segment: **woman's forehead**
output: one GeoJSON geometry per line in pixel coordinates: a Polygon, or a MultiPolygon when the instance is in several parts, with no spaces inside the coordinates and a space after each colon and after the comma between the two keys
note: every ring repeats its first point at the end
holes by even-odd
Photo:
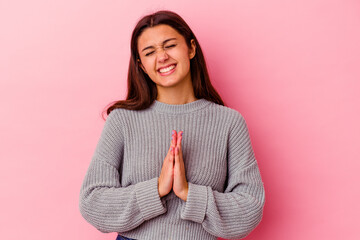
{"type": "Polygon", "coordinates": [[[182,36],[175,29],[167,25],[163,24],[152,27],[150,27],[144,30],[141,34],[138,39],[138,45],[139,49],[152,45],[162,45],[165,40],[174,38],[178,41],[182,36]]]}

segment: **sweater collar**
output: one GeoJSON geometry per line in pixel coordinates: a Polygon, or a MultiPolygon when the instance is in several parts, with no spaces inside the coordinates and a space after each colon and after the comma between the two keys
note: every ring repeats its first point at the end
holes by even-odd
{"type": "Polygon", "coordinates": [[[151,104],[150,108],[155,110],[159,112],[174,114],[180,114],[192,112],[203,108],[210,104],[211,102],[205,99],[201,98],[189,103],[176,105],[160,102],[156,100],[151,104]]]}

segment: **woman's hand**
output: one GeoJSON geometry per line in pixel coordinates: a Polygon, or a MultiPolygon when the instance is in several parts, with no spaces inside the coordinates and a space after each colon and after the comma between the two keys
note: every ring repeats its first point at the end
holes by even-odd
{"type": "Polygon", "coordinates": [[[171,190],[173,185],[174,165],[175,155],[174,157],[173,149],[175,149],[177,136],[176,135],[176,131],[173,131],[170,147],[166,156],[163,162],[163,164],[160,175],[158,181],[158,186],[159,196],[162,197],[168,194],[171,190]]]}
{"type": "Polygon", "coordinates": [[[186,179],[185,173],[185,169],[183,159],[181,143],[183,131],[180,131],[177,137],[176,145],[175,150],[175,154],[174,159],[175,157],[174,170],[173,191],[179,198],[185,201],[187,200],[188,190],[188,183],[186,179]]]}
{"type": "Polygon", "coordinates": [[[185,169],[183,160],[181,144],[182,136],[183,131],[180,131],[178,135],[174,129],[173,131],[172,138],[170,147],[168,152],[164,160],[158,183],[158,189],[160,197],[167,195],[173,188],[174,193],[180,198],[185,201],[187,200],[188,190],[188,183],[186,179],[185,173],[185,169]]]}

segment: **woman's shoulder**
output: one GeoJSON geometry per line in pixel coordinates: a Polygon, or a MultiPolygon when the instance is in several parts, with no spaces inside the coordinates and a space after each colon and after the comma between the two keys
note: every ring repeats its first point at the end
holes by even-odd
{"type": "Polygon", "coordinates": [[[211,101],[211,106],[214,110],[219,112],[219,114],[227,115],[230,118],[236,120],[240,120],[244,119],[243,115],[239,111],[234,108],[227,106],[222,105],[212,102],[211,101]]]}
{"type": "Polygon", "coordinates": [[[127,109],[125,108],[121,108],[117,107],[119,108],[115,108],[108,114],[108,118],[111,115],[121,116],[125,116],[130,114],[139,113],[147,110],[148,109],[138,110],[127,109]]]}
{"type": "Polygon", "coordinates": [[[130,123],[136,119],[138,120],[141,119],[146,119],[146,114],[149,110],[149,108],[144,109],[140,110],[135,110],[123,108],[114,108],[107,116],[106,121],[110,120],[110,121],[123,124],[128,123],[130,123]]]}

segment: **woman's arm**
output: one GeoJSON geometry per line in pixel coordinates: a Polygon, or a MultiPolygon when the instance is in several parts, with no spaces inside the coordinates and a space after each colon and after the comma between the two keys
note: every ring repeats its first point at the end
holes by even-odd
{"type": "Polygon", "coordinates": [[[108,116],[106,121],[94,154],[81,187],[79,202],[79,208],[82,215],[88,222],[100,231],[105,233],[112,232],[124,232],[134,229],[145,221],[158,216],[168,211],[162,204],[158,191],[158,177],[126,187],[122,187],[119,181],[120,177],[119,170],[122,164],[124,144],[122,130],[121,117],[114,109],[108,116]]]}
{"type": "Polygon", "coordinates": [[[265,194],[263,184],[255,156],[252,148],[247,126],[243,117],[239,113],[233,122],[228,141],[228,151],[227,155],[228,163],[228,173],[226,186],[224,193],[214,190],[210,187],[196,184],[189,182],[189,186],[187,200],[181,212],[181,218],[185,220],[190,220],[201,224],[206,231],[215,236],[230,239],[238,239],[246,236],[258,225],[262,218],[263,209],[265,201],[265,194]]]}

